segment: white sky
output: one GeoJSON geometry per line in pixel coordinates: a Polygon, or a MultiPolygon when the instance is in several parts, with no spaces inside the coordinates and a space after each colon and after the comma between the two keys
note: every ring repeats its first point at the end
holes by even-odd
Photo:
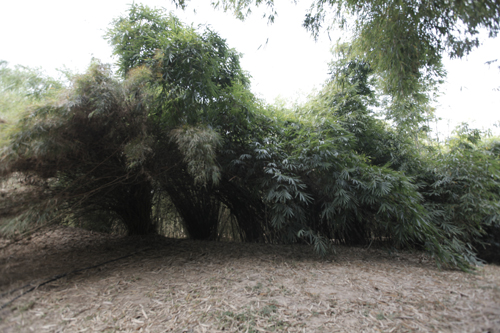
{"type": "MultiPolygon", "coordinates": [[[[277,96],[290,100],[295,100],[308,94],[315,87],[319,88],[328,77],[328,63],[331,59],[330,50],[332,43],[325,34],[316,44],[301,25],[308,2],[295,6],[286,0],[278,0],[278,16],[275,23],[269,26],[257,11],[243,23],[234,19],[231,14],[212,10],[208,0],[192,0],[186,12],[176,11],[176,15],[187,24],[208,24],[223,37],[227,39],[229,46],[244,54],[241,66],[252,75],[252,92],[272,103],[277,96]],[[196,8],[197,14],[191,12],[196,8]]],[[[0,15],[0,60],[6,60],[10,63],[43,68],[49,75],[56,75],[55,69],[65,66],[80,72],[85,70],[93,56],[105,62],[112,62],[111,49],[102,37],[105,30],[113,19],[125,13],[132,0],[89,0],[85,1],[39,0],[19,0],[3,3],[0,15]]],[[[458,122],[467,121],[477,127],[489,127],[500,119],[500,92],[493,89],[500,87],[500,38],[485,40],[485,44],[463,60],[444,61],[448,74],[448,83],[441,88],[445,95],[438,100],[437,115],[445,120],[438,125],[439,132],[448,132],[448,118],[451,130],[458,122]],[[498,62],[488,66],[483,63],[499,58],[498,62]]],[[[143,4],[175,10],[170,0],[143,0],[143,4]]],[[[331,38],[334,42],[342,33],[331,38]]]]}

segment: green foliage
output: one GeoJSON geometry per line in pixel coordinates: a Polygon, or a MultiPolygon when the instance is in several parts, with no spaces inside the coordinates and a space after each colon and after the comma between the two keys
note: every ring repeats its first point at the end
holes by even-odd
{"type": "Polygon", "coordinates": [[[254,128],[253,142],[248,145],[247,151],[234,160],[232,172],[245,176],[246,184],[257,184],[252,190],[261,194],[265,211],[263,228],[266,232],[267,242],[306,242],[312,244],[319,253],[326,253],[332,241],[349,244],[368,244],[375,239],[384,240],[399,248],[408,248],[420,246],[430,251],[442,262],[467,268],[467,263],[459,249],[451,246],[446,238],[442,236],[425,207],[423,198],[413,178],[404,175],[400,170],[408,170],[419,166],[410,142],[390,146],[388,142],[398,143],[398,137],[371,115],[365,105],[371,98],[371,92],[367,84],[368,75],[359,75],[348,71],[360,69],[364,65],[352,63],[344,72],[348,79],[332,81],[318,96],[294,115],[279,111],[269,113],[267,125],[254,128]],[[375,142],[372,146],[365,142],[373,138],[375,142]]]}
{"type": "MultiPolygon", "coordinates": [[[[318,94],[292,111],[280,106],[269,106],[256,99],[248,89],[248,78],[239,63],[239,56],[214,32],[185,26],[171,15],[141,5],[132,5],[128,16],[116,19],[106,35],[117,55],[121,78],[114,77],[109,66],[95,61],[86,73],[75,78],[72,86],[53,100],[47,99],[33,106],[17,126],[2,154],[0,174],[5,180],[17,173],[34,179],[29,190],[0,207],[0,212],[18,207],[29,207],[25,214],[2,223],[2,233],[6,233],[55,221],[108,231],[124,228],[132,235],[163,231],[196,239],[217,240],[230,234],[233,240],[279,243],[309,243],[320,254],[326,254],[334,244],[371,245],[375,240],[397,249],[425,249],[443,266],[467,269],[477,262],[474,247],[482,245],[485,228],[499,226],[498,140],[483,141],[483,134],[464,125],[444,150],[426,148],[425,134],[413,125],[420,123],[427,100],[419,91],[404,102],[393,96],[386,104],[380,97],[380,82],[391,77],[374,60],[346,45],[339,45],[337,51],[340,56],[331,66],[332,77],[318,94]],[[374,115],[373,108],[385,108],[389,114],[398,107],[407,108],[398,131],[374,115]],[[181,233],[171,229],[182,224],[181,233]]],[[[428,79],[414,75],[418,85],[428,79]]],[[[237,3],[246,7],[250,2],[237,3]]]]}
{"type": "Polygon", "coordinates": [[[27,99],[38,99],[51,94],[61,88],[61,83],[52,78],[48,77],[39,69],[34,69],[23,66],[17,65],[12,68],[9,67],[7,61],[0,61],[0,82],[2,93],[9,91],[10,92],[14,92],[27,99]]]}
{"type": "Polygon", "coordinates": [[[20,66],[9,67],[7,61],[0,61],[0,145],[5,143],[12,126],[22,115],[27,106],[40,100],[52,96],[62,88],[62,84],[54,79],[46,76],[41,70],[20,66]]]}
{"type": "Polygon", "coordinates": [[[180,151],[184,156],[183,160],[187,166],[188,172],[193,178],[195,184],[207,185],[207,181],[217,185],[220,178],[220,170],[216,163],[216,149],[221,146],[220,137],[217,132],[208,128],[192,127],[184,127],[171,131],[172,138],[177,144],[180,151]]]}
{"type": "Polygon", "coordinates": [[[177,18],[158,10],[139,5],[132,5],[128,16],[116,19],[106,36],[119,60],[120,72],[124,75],[137,66],[145,66],[151,71],[150,88],[155,97],[148,115],[150,135],[155,143],[154,154],[149,171],[154,178],[160,191],[165,191],[183,219],[187,232],[191,237],[201,239],[216,239],[220,225],[219,212],[224,203],[235,198],[223,200],[213,187],[222,180],[221,162],[217,161],[218,150],[231,151],[241,138],[242,131],[247,127],[250,107],[254,98],[247,89],[249,81],[239,64],[240,55],[228,47],[223,39],[216,33],[208,29],[198,31],[179,22],[177,18]]]}
{"type": "MultiPolygon", "coordinates": [[[[331,29],[334,24],[350,29],[354,36],[356,47],[370,59],[370,63],[376,67],[382,66],[382,72],[388,71],[391,80],[398,79],[388,85],[406,92],[404,81],[433,72],[437,74],[435,66],[440,64],[442,51],[448,51],[451,57],[462,57],[479,45],[478,36],[480,29],[486,29],[491,37],[495,37],[500,29],[500,6],[497,1],[487,0],[475,1],[453,0],[425,1],[395,0],[391,1],[373,0],[313,0],[309,12],[305,13],[304,26],[316,37],[324,28],[331,29]]],[[[272,22],[277,14],[274,1],[248,0],[225,0],[214,2],[214,6],[233,11],[236,16],[243,19],[251,13],[251,8],[263,5],[268,8],[268,17],[272,22]]]]}
{"type": "Polygon", "coordinates": [[[194,125],[200,122],[209,122],[231,103],[231,91],[236,85],[248,86],[249,80],[240,68],[239,55],[235,50],[228,48],[224,40],[216,33],[208,29],[200,33],[192,27],[187,27],[172,15],[166,15],[163,11],[133,4],[130,9],[129,15],[115,20],[112,27],[107,31],[106,37],[114,50],[114,54],[118,56],[118,65],[122,74],[126,74],[131,69],[145,64],[152,72],[152,82],[158,90],[156,114],[161,122],[171,126],[186,124],[194,125]]]}
{"type": "Polygon", "coordinates": [[[499,189],[500,165],[498,157],[490,152],[491,148],[483,145],[481,134],[478,130],[471,129],[464,123],[456,132],[456,136],[451,139],[448,151],[431,155],[428,163],[427,170],[419,175],[419,180],[426,185],[422,191],[426,199],[426,204],[429,210],[433,213],[434,221],[444,233],[458,247],[474,261],[474,247],[483,247],[481,240],[486,228],[498,226],[500,222],[500,194],[499,189]]]}
{"type": "MultiPolygon", "coordinates": [[[[426,115],[426,103],[432,96],[428,95],[439,84],[446,74],[442,65],[442,57],[446,52],[452,57],[461,58],[480,45],[478,36],[481,29],[487,30],[490,37],[496,37],[500,29],[500,2],[492,0],[468,1],[464,0],[426,0],[422,1],[404,0],[312,0],[309,11],[305,13],[303,25],[315,38],[324,30],[334,29],[338,27],[350,33],[349,49],[340,57],[346,57],[351,60],[361,58],[369,64],[371,69],[377,74],[378,87],[382,93],[389,96],[386,112],[387,116],[411,135],[417,137],[416,131],[426,115]]],[[[269,21],[273,22],[277,14],[274,0],[221,0],[214,2],[214,7],[233,12],[236,17],[243,19],[250,14],[252,7],[266,6],[269,21]]],[[[184,7],[186,2],[174,1],[184,7]]]]}
{"type": "Polygon", "coordinates": [[[114,79],[108,66],[94,62],[86,73],[76,77],[71,88],[63,92],[55,99],[33,106],[29,113],[20,121],[1,158],[1,174],[6,177],[19,172],[35,178],[46,191],[29,205],[34,209],[34,213],[25,214],[18,223],[4,225],[1,233],[12,234],[29,223],[40,224],[61,220],[65,215],[74,216],[73,222],[79,224],[79,219],[88,220],[92,217],[106,215],[110,224],[113,220],[119,220],[125,224],[130,233],[149,233],[153,227],[150,219],[151,203],[151,186],[142,171],[137,168],[131,168],[124,153],[131,142],[136,142],[145,136],[144,130],[148,112],[147,102],[148,95],[139,89],[145,84],[143,75],[132,75],[122,84],[114,79]],[[45,218],[49,214],[52,218],[45,218]]]}

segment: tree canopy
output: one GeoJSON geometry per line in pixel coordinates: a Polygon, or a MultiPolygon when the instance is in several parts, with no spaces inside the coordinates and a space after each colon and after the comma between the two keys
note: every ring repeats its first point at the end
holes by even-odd
{"type": "Polygon", "coordinates": [[[424,249],[443,265],[465,269],[476,263],[475,247],[482,246],[484,231],[499,224],[499,187],[500,167],[496,141],[487,142],[481,133],[465,126],[458,130],[455,140],[442,149],[423,134],[418,139],[402,135],[374,113],[375,106],[389,108],[395,105],[381,103],[374,82],[383,75],[362,54],[352,58],[348,46],[339,45],[339,54],[345,54],[332,63],[332,77],[317,94],[293,110],[265,104],[254,97],[249,88],[249,78],[240,65],[240,55],[228,46],[223,38],[209,29],[186,26],[170,13],[140,5],[131,5],[128,15],[115,19],[106,36],[118,58],[119,76],[113,74],[110,66],[95,60],[84,74],[75,76],[72,85],[58,94],[25,108],[26,114],[16,126],[1,151],[0,177],[2,181],[30,179],[23,192],[4,201],[0,207],[0,232],[11,235],[50,223],[62,223],[106,231],[120,229],[132,234],[157,233],[180,219],[184,234],[195,239],[213,240],[225,237],[237,241],[280,243],[309,243],[322,255],[336,244],[367,245],[378,242],[397,249],[424,249]]]}
{"type": "MultiPolygon", "coordinates": [[[[500,2],[490,0],[471,1],[461,0],[426,0],[422,1],[406,0],[328,0],[312,0],[308,11],[304,15],[303,26],[315,37],[329,30],[338,29],[346,31],[350,37],[348,49],[343,48],[341,56],[351,59],[363,58],[378,75],[378,86],[382,93],[390,96],[392,105],[387,113],[388,118],[405,127],[417,127],[425,118],[424,105],[429,101],[429,94],[446,75],[442,65],[442,58],[446,53],[451,57],[462,57],[480,45],[479,34],[485,30],[490,37],[496,37],[500,28],[500,2]]],[[[243,19],[252,13],[252,8],[261,6],[265,8],[269,21],[273,22],[275,18],[286,13],[278,12],[276,1],[246,0],[223,0],[214,2],[214,6],[234,13],[238,18],[243,19]]],[[[187,1],[172,1],[183,7],[190,6],[187,1]]]]}

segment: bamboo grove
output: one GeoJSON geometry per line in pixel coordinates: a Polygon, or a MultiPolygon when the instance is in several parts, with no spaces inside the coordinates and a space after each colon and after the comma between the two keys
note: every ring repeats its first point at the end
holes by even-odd
{"type": "Polygon", "coordinates": [[[441,266],[468,269],[478,262],[477,253],[486,244],[493,246],[499,242],[499,166],[500,142],[464,125],[444,147],[421,134],[416,137],[408,135],[379,117],[373,110],[381,105],[376,85],[377,71],[363,58],[342,56],[343,45],[339,46],[339,59],[332,63],[332,76],[321,91],[293,110],[266,104],[251,95],[248,75],[240,66],[240,56],[214,31],[186,26],[173,16],[141,5],[132,5],[127,15],[114,21],[106,36],[118,59],[118,75],[113,74],[110,66],[94,60],[85,74],[74,76],[69,87],[44,91],[27,102],[19,122],[0,124],[9,137],[2,142],[0,174],[3,183],[22,182],[22,187],[3,196],[0,208],[0,233],[12,236],[54,223],[78,226],[106,232],[121,230],[131,235],[162,234],[173,225],[180,234],[194,239],[276,243],[310,243],[319,254],[325,254],[337,244],[368,246],[374,242],[398,249],[422,249],[431,254],[441,266]]]}

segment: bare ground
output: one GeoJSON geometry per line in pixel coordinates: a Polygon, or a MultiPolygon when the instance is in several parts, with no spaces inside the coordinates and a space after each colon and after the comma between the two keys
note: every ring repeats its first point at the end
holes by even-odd
{"type": "Polygon", "coordinates": [[[35,286],[55,275],[102,263],[128,255],[132,255],[97,267],[73,273],[40,287],[16,300],[0,311],[0,332],[9,332],[309,332],[500,332],[500,266],[490,265],[479,268],[475,274],[441,270],[422,253],[390,252],[386,250],[338,247],[336,254],[324,259],[317,258],[307,246],[282,246],[263,244],[220,243],[169,239],[159,237],[127,238],[98,234],[72,228],[57,228],[51,231],[8,246],[0,251],[0,307],[30,287],[14,290],[25,285],[35,286]]]}

